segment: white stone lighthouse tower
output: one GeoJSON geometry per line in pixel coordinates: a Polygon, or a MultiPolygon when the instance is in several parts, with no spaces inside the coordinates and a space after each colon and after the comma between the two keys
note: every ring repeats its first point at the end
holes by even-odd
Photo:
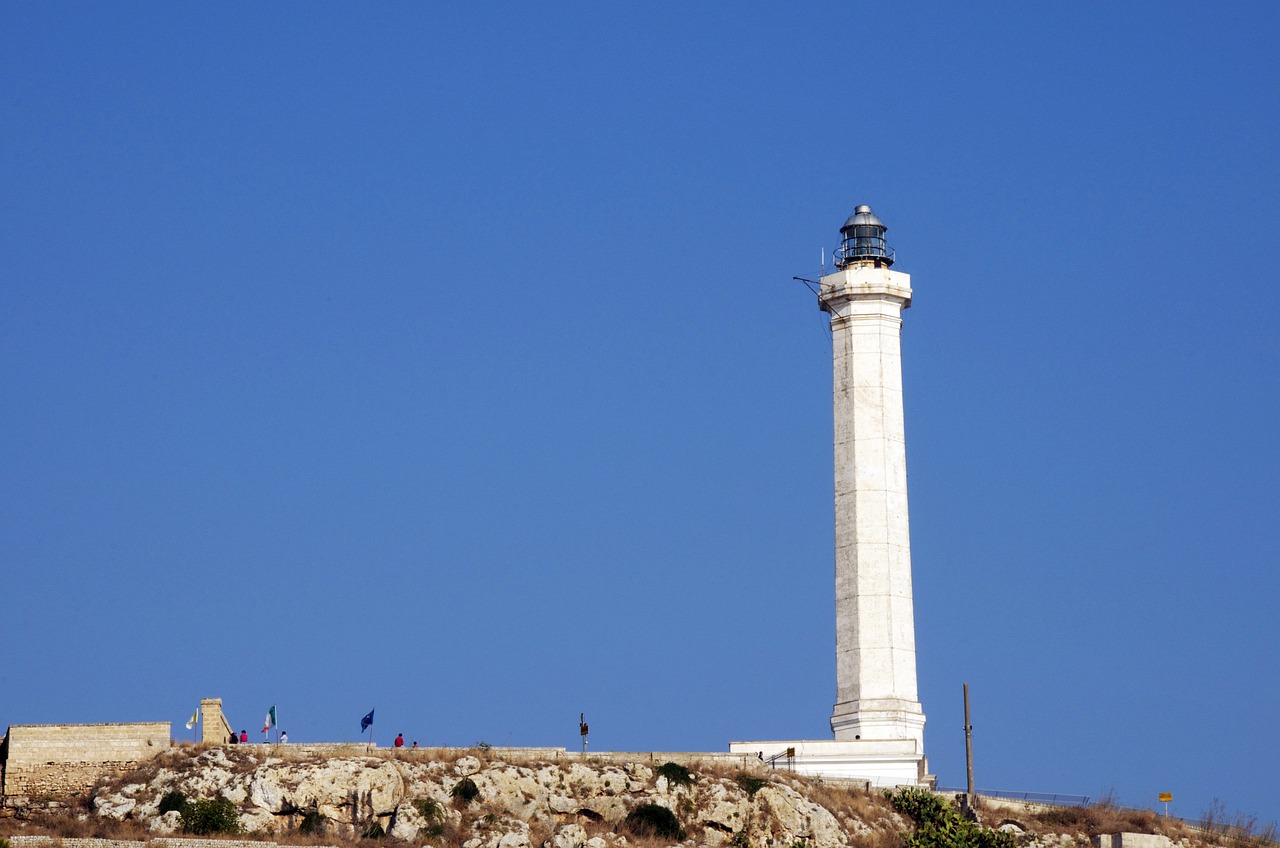
{"type": "Polygon", "coordinates": [[[876,785],[929,785],[932,781],[923,749],[924,716],[917,693],[900,345],[901,315],[912,299],[909,275],[891,270],[895,255],[885,244],[885,225],[864,204],[841,227],[842,243],[835,255],[837,269],[819,280],[819,306],[832,317],[835,491],[836,704],[830,722],[835,739],[730,743],[730,750],[810,774],[867,779],[876,785]]]}
{"type": "Polygon", "coordinates": [[[895,257],[885,244],[885,225],[864,204],[841,227],[842,243],[835,256],[837,271],[820,279],[820,307],[831,315],[833,362],[837,702],[830,722],[836,740],[913,740],[922,752],[924,717],[917,692],[900,344],[901,314],[911,303],[910,276],[891,269],[895,257]]]}

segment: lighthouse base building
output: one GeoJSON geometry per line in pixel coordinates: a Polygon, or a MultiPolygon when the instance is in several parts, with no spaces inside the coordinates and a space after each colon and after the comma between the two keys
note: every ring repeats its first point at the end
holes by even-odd
{"type": "Polygon", "coordinates": [[[732,742],[729,749],[812,775],[865,779],[876,785],[931,785],[923,744],[924,714],[917,694],[900,345],[902,313],[911,303],[910,276],[891,269],[895,257],[884,241],[885,227],[868,206],[859,206],[841,229],[842,244],[835,254],[836,270],[819,281],[819,306],[831,316],[833,362],[836,648],[837,700],[830,720],[834,739],[732,742]]]}

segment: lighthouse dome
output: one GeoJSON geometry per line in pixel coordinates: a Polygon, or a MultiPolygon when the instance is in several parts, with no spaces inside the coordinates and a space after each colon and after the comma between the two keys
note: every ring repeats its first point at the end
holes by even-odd
{"type": "Polygon", "coordinates": [[[872,211],[870,206],[866,205],[859,205],[849,217],[841,228],[842,233],[855,226],[874,226],[879,228],[882,232],[888,229],[883,223],[872,211]]]}

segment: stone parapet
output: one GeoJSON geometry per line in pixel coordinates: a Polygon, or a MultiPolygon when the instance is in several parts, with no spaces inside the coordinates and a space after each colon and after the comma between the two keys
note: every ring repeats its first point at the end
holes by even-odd
{"type": "Polygon", "coordinates": [[[170,724],[166,722],[144,723],[36,725],[11,725],[5,738],[0,791],[7,804],[9,799],[65,796],[86,792],[103,777],[126,770],[170,748],[170,724]]]}

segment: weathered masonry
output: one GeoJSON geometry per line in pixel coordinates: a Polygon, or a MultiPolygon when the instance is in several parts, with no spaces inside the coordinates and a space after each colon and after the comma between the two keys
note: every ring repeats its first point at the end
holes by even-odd
{"type": "Polygon", "coordinates": [[[0,746],[0,797],[6,806],[32,799],[87,792],[101,777],[128,769],[168,749],[171,743],[169,722],[138,723],[11,725],[0,746]]]}

